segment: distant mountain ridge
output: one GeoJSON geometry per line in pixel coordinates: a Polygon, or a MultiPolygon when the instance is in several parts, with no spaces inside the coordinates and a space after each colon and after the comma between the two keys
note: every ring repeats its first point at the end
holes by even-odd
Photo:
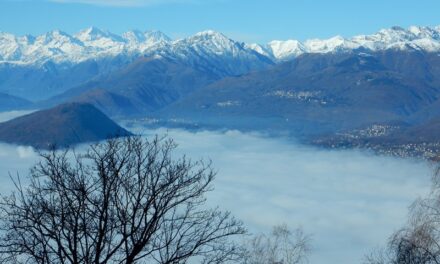
{"type": "Polygon", "coordinates": [[[76,64],[91,60],[110,59],[116,57],[124,57],[128,60],[142,56],[148,57],[157,56],[200,65],[203,60],[211,67],[216,67],[216,61],[226,65],[226,75],[246,73],[253,66],[257,66],[256,69],[263,69],[258,64],[272,63],[268,58],[248,47],[243,43],[235,41],[218,32],[210,30],[204,31],[184,39],[172,40],[164,34],[158,31],[129,31],[120,36],[97,28],[91,27],[72,36],[59,30],[52,31],[37,37],[29,36],[18,37],[7,33],[0,33],[0,64],[5,63],[19,66],[30,65],[40,67],[45,65],[49,62],[68,65],[76,64]],[[240,64],[236,61],[232,63],[228,61],[233,59],[243,60],[240,64]]]}
{"type": "Polygon", "coordinates": [[[197,54],[252,57],[262,55],[273,61],[282,61],[291,59],[306,53],[322,53],[337,52],[363,49],[371,51],[378,51],[390,49],[404,50],[409,49],[414,49],[432,52],[440,51],[440,26],[430,27],[411,26],[407,29],[396,27],[381,30],[373,35],[360,35],[349,38],[338,36],[327,39],[312,39],[301,42],[297,40],[288,40],[284,41],[274,40],[265,45],[246,43],[233,40],[218,32],[207,30],[186,38],[174,40],[159,31],[147,31],[143,32],[135,30],[119,35],[93,27],[81,31],[73,35],[57,30],[38,36],[18,36],[8,33],[0,33],[0,63],[10,63],[20,65],[42,65],[49,61],[56,63],[80,63],[88,60],[119,56],[137,56],[142,55],[151,56],[156,55],[179,59],[197,54]]]}
{"type": "MultiPolygon", "coordinates": [[[[435,140],[440,116],[440,27],[411,27],[407,29],[392,27],[371,35],[357,36],[349,39],[337,37],[326,40],[312,40],[301,42],[295,40],[273,41],[266,45],[250,44],[235,41],[216,31],[203,31],[185,39],[172,40],[160,32],[131,31],[120,36],[94,28],[89,28],[73,36],[57,31],[38,37],[26,37],[0,36],[0,51],[2,59],[15,58],[0,64],[0,101],[2,93],[31,100],[35,109],[52,107],[67,102],[90,103],[109,116],[142,120],[154,120],[167,125],[174,122],[208,128],[230,128],[248,130],[268,130],[285,133],[303,139],[330,136],[329,144],[334,145],[333,136],[341,134],[357,137],[367,131],[375,133],[377,127],[392,127],[396,133],[407,133],[406,137],[396,137],[395,144],[405,144],[414,138],[435,140]],[[24,45],[6,45],[19,41],[24,45]],[[35,45],[27,51],[26,45],[35,45]]],[[[17,97],[3,96],[3,102],[15,104],[17,97]]],[[[363,142],[372,143],[369,137],[363,142]]]]}
{"type": "Polygon", "coordinates": [[[296,40],[279,41],[279,40],[272,41],[265,45],[252,44],[249,47],[278,61],[286,61],[297,57],[303,54],[316,53],[324,54],[325,53],[337,53],[364,50],[368,52],[376,52],[390,50],[416,50],[428,52],[436,52],[440,51],[440,26],[432,27],[411,26],[407,29],[396,26],[391,28],[381,30],[375,34],[367,35],[359,35],[349,38],[345,38],[341,36],[337,36],[327,39],[310,39],[303,42],[296,40]]]}
{"type": "Polygon", "coordinates": [[[267,70],[251,73],[245,75],[225,78],[210,84],[175,102],[160,112],[166,117],[177,119],[195,120],[199,123],[205,122],[211,125],[252,129],[256,123],[260,123],[263,128],[281,131],[289,131],[296,136],[306,136],[333,133],[365,126],[376,123],[381,123],[399,120],[416,124],[423,122],[440,115],[437,109],[440,101],[440,56],[436,53],[396,51],[390,50],[379,52],[366,53],[322,54],[305,54],[292,61],[279,64],[267,70]],[[427,116],[426,111],[433,114],[427,116]]]}
{"type": "Polygon", "coordinates": [[[31,105],[32,103],[24,99],[7,94],[3,93],[0,93],[0,111],[5,111],[19,109],[25,108],[31,105]]]}
{"type": "Polygon", "coordinates": [[[105,77],[137,60],[143,57],[170,60],[216,76],[219,78],[244,74],[253,71],[262,70],[274,64],[271,59],[249,48],[245,44],[233,40],[220,33],[212,31],[204,31],[187,38],[178,40],[171,40],[161,32],[149,32],[131,31],[120,36],[94,28],[89,28],[73,36],[61,31],[53,31],[37,37],[29,36],[19,37],[5,33],[0,33],[0,91],[31,100],[37,100],[46,99],[96,78],[105,77]]]}
{"type": "Polygon", "coordinates": [[[187,96],[199,88],[207,85],[219,79],[217,75],[171,60],[163,58],[139,58],[132,63],[108,76],[84,83],[46,101],[42,102],[41,106],[45,107],[67,102],[84,102],[91,103],[108,115],[113,116],[123,116],[144,115],[158,110],[172,103],[182,97],[187,96]]]}

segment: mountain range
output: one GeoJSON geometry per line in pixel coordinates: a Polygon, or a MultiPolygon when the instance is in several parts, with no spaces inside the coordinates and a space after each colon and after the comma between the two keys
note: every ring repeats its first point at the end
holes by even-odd
{"type": "Polygon", "coordinates": [[[285,61],[306,53],[326,53],[360,49],[375,51],[394,49],[404,50],[409,48],[433,52],[440,50],[440,26],[434,27],[422,27],[412,26],[407,29],[396,27],[381,30],[373,35],[360,35],[350,38],[338,36],[327,39],[311,39],[303,42],[296,40],[289,40],[283,41],[275,40],[263,45],[252,43],[244,43],[230,39],[221,33],[210,30],[197,33],[190,37],[174,40],[159,31],[150,31],[142,32],[138,30],[129,31],[119,35],[93,27],[88,28],[73,35],[57,30],[38,36],[27,35],[23,36],[17,36],[7,33],[0,33],[0,63],[10,63],[20,65],[42,65],[49,61],[56,63],[78,63],[93,59],[121,56],[159,55],[177,58],[189,58],[195,55],[206,55],[212,58],[216,55],[254,59],[258,54],[263,55],[274,61],[285,61]]]}
{"type": "Polygon", "coordinates": [[[54,31],[38,37],[27,36],[19,37],[4,33],[0,34],[0,91],[32,100],[46,99],[83,83],[93,78],[107,76],[113,72],[126,66],[141,57],[158,58],[165,58],[215,75],[219,78],[227,76],[243,74],[250,71],[263,69],[273,64],[269,58],[249,48],[243,43],[236,42],[219,33],[212,31],[201,32],[189,38],[173,41],[159,32],[150,32],[142,33],[135,31],[126,33],[120,36],[94,28],[90,28],[72,36],[60,31],[54,31]]]}
{"type": "Polygon", "coordinates": [[[267,70],[251,73],[241,76],[229,77],[212,83],[194,92],[160,111],[165,117],[195,119],[199,122],[206,122],[211,117],[210,123],[222,123],[236,122],[239,127],[250,130],[255,124],[255,118],[260,119],[259,124],[274,130],[287,130],[297,135],[306,135],[338,132],[357,128],[375,123],[383,123],[399,121],[415,124],[424,122],[439,115],[440,93],[440,54],[415,51],[386,50],[386,51],[369,53],[319,54],[305,54],[291,61],[279,64],[267,70]],[[229,120],[239,120],[243,117],[250,117],[239,122],[229,120]]]}
{"type": "MultiPolygon", "coordinates": [[[[185,124],[196,124],[201,127],[228,128],[281,132],[325,145],[334,145],[335,140],[346,140],[336,136],[357,133],[376,126],[397,127],[408,136],[394,138],[395,145],[409,142],[436,141],[437,125],[440,115],[440,27],[413,27],[406,29],[395,27],[370,35],[361,35],[350,38],[336,37],[325,40],[314,39],[301,42],[296,40],[272,41],[263,45],[235,41],[218,32],[208,30],[183,39],[173,40],[159,31],[132,31],[119,35],[93,28],[86,29],[73,36],[56,30],[38,37],[28,36],[19,37],[4,33],[0,33],[0,100],[16,101],[8,108],[47,108],[66,103],[90,103],[107,115],[119,118],[149,118],[161,120],[167,125],[172,125],[169,120],[181,120],[185,124]]],[[[382,141],[366,137],[366,144],[382,141]]]]}
{"type": "Polygon", "coordinates": [[[119,35],[93,27],[81,31],[73,35],[57,30],[38,36],[17,36],[7,33],[0,33],[0,91],[31,100],[42,100],[58,94],[98,76],[106,76],[117,70],[126,66],[140,57],[166,58],[216,75],[220,78],[266,69],[277,63],[291,60],[304,54],[317,53],[341,53],[360,51],[374,52],[388,50],[416,50],[428,52],[438,52],[440,48],[440,27],[418,27],[414,26],[407,29],[396,27],[380,30],[377,34],[356,36],[351,38],[345,38],[338,36],[324,40],[314,39],[301,42],[296,40],[272,41],[263,45],[235,41],[218,32],[207,30],[186,38],[173,40],[160,31],[131,31],[119,35]]]}

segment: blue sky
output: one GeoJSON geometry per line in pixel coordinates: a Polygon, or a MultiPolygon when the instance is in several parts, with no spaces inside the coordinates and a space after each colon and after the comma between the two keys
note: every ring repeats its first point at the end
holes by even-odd
{"type": "Polygon", "coordinates": [[[371,34],[380,29],[397,25],[404,27],[412,25],[424,25],[429,26],[440,25],[440,0],[339,0],[335,1],[327,0],[0,0],[0,31],[18,34],[40,34],[53,29],[59,29],[72,34],[91,25],[117,33],[135,29],[157,29],[175,38],[187,36],[206,29],[213,29],[224,33],[232,38],[243,41],[264,43],[274,39],[293,39],[326,38],[336,35],[348,37],[358,34],[371,34]]]}

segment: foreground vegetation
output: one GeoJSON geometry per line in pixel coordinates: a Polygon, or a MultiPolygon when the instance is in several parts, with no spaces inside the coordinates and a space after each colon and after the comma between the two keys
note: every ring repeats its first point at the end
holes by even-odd
{"type": "Polygon", "coordinates": [[[207,208],[205,194],[211,190],[215,176],[210,162],[198,161],[194,162],[184,157],[176,158],[173,152],[177,146],[171,139],[156,137],[149,141],[135,135],[91,145],[85,153],[78,153],[73,150],[40,152],[41,160],[32,169],[26,181],[30,184],[23,184],[20,178],[14,180],[16,191],[8,196],[3,196],[0,202],[0,263],[7,263],[186,263],[195,261],[202,263],[224,263],[228,262],[252,264],[275,263],[294,264],[306,260],[310,239],[299,229],[292,231],[285,225],[275,227],[272,233],[251,236],[247,233],[243,223],[229,213],[216,208],[207,208]]]}

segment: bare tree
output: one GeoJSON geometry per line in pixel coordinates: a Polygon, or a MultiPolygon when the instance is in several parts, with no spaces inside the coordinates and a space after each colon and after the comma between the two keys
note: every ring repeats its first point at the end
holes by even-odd
{"type": "Polygon", "coordinates": [[[242,223],[233,218],[228,212],[222,212],[218,209],[207,209],[205,203],[205,193],[211,190],[211,185],[215,175],[210,164],[202,161],[193,162],[184,157],[176,159],[172,154],[176,146],[172,140],[157,137],[150,141],[137,137],[129,137],[122,139],[115,139],[90,146],[86,153],[79,154],[71,150],[41,153],[41,160],[30,172],[30,184],[24,188],[19,179],[15,180],[16,190],[11,196],[3,197],[0,203],[1,226],[0,233],[0,263],[66,263],[70,264],[85,263],[187,263],[189,259],[194,258],[203,263],[221,263],[241,257],[240,247],[228,238],[245,233],[242,223]]]}
{"type": "Polygon", "coordinates": [[[408,221],[406,225],[390,237],[387,247],[366,257],[366,263],[373,264],[440,264],[440,180],[439,170],[437,170],[433,179],[433,187],[431,193],[425,198],[416,200],[411,207],[408,221]]]}
{"type": "Polygon", "coordinates": [[[438,242],[433,239],[429,230],[425,229],[427,227],[421,226],[404,227],[394,234],[390,239],[387,248],[370,254],[366,258],[365,263],[372,264],[434,264],[439,263],[440,258],[438,242]]]}
{"type": "Polygon", "coordinates": [[[270,235],[260,234],[255,236],[247,242],[247,251],[245,259],[245,264],[297,264],[304,263],[307,259],[307,255],[310,250],[309,242],[310,240],[309,236],[305,235],[301,228],[296,229],[292,232],[286,225],[279,225],[274,227],[270,235]]]}

